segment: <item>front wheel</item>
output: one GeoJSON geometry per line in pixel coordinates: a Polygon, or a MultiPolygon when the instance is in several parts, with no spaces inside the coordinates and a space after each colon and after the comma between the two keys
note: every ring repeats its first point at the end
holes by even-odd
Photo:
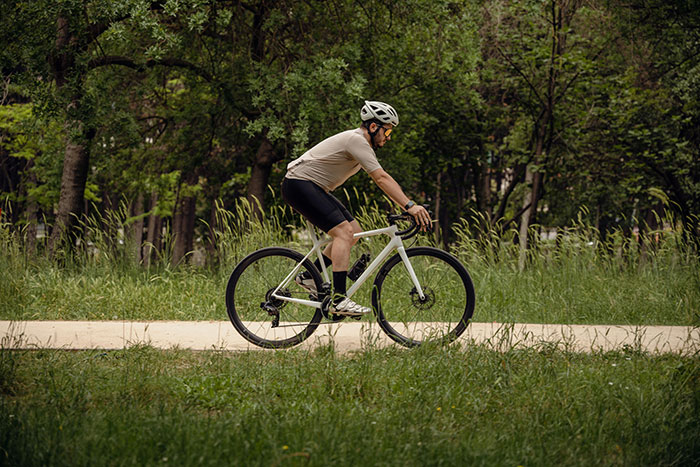
{"type": "Polygon", "coordinates": [[[372,302],[377,314],[378,323],[391,339],[407,347],[413,347],[432,339],[451,343],[465,331],[474,311],[475,295],[473,283],[467,271],[457,258],[442,250],[430,247],[418,247],[405,250],[424,293],[424,298],[420,297],[400,256],[396,254],[382,266],[374,282],[372,302]]]}
{"type": "MultiPolygon", "coordinates": [[[[226,304],[229,317],[236,330],[249,342],[264,348],[287,348],[300,343],[312,334],[318,326],[322,317],[320,309],[275,298],[272,295],[285,278],[305,256],[289,248],[273,247],[255,251],[242,260],[232,272],[226,288],[226,304]]],[[[305,299],[316,298],[300,286],[292,279],[289,284],[279,289],[277,295],[305,299]]],[[[316,290],[321,290],[322,280],[317,268],[307,259],[298,273],[307,271],[313,279],[316,290]]]]}

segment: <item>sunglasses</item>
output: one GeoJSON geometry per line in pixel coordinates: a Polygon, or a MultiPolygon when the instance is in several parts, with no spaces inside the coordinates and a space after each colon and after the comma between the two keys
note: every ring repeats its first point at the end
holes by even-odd
{"type": "Polygon", "coordinates": [[[384,130],[385,137],[389,137],[391,134],[393,130],[393,128],[387,128],[382,126],[381,128],[385,129],[384,130]]]}

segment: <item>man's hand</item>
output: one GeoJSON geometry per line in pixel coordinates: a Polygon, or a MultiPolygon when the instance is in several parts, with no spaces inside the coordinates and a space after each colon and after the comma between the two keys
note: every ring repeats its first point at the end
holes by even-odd
{"type": "Polygon", "coordinates": [[[431,221],[430,216],[427,210],[422,206],[416,204],[410,207],[407,211],[409,214],[413,216],[416,221],[420,226],[422,231],[430,230],[431,226],[431,221]]]}

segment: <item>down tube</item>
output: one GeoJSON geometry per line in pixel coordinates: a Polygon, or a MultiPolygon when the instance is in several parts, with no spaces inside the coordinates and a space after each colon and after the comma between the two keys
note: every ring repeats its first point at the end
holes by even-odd
{"type": "Polygon", "coordinates": [[[402,243],[400,237],[393,237],[390,241],[379,254],[370,264],[363,273],[347,291],[347,297],[352,297],[357,290],[361,287],[368,278],[395,249],[402,248],[402,243]]]}

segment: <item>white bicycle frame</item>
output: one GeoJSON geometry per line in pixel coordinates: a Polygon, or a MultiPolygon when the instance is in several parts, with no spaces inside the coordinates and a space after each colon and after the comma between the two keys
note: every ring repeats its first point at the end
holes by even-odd
{"type": "MultiPolygon", "coordinates": [[[[349,299],[388,257],[395,249],[400,256],[402,261],[421,300],[425,299],[424,293],[407,255],[401,237],[397,234],[398,228],[395,224],[384,228],[361,232],[354,234],[355,239],[385,234],[391,237],[389,242],[348,290],[346,295],[349,299]]],[[[307,221],[307,225],[313,244],[312,248],[306,255],[285,278],[277,287],[271,295],[276,299],[283,301],[296,303],[317,308],[321,307],[322,302],[318,301],[294,298],[278,294],[279,290],[286,288],[295,277],[305,261],[315,253],[319,259],[321,266],[321,272],[324,282],[330,282],[330,276],[322,256],[322,247],[330,243],[333,239],[319,237],[314,226],[307,221]]]]}

